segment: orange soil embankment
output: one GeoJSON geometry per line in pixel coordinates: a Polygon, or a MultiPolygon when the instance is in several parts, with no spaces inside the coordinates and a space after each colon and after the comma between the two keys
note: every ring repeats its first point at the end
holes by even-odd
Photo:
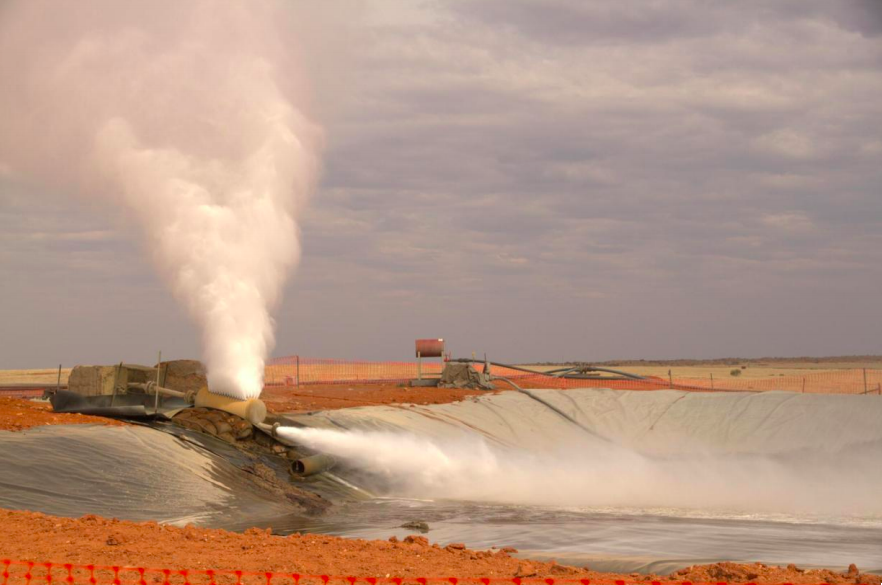
{"type": "Polygon", "coordinates": [[[441,404],[459,401],[469,396],[483,394],[487,391],[428,387],[408,387],[395,384],[334,384],[306,385],[299,387],[268,387],[263,390],[261,397],[270,412],[305,412],[319,410],[328,410],[359,406],[399,404],[416,404],[420,405],[441,404]]]}
{"type": "Polygon", "coordinates": [[[55,413],[49,404],[34,402],[22,399],[0,397],[0,430],[13,431],[25,430],[36,426],[70,424],[89,424],[122,425],[126,423],[106,418],[76,414],[55,413]]]}
{"type": "MultiPolygon", "coordinates": [[[[304,412],[320,410],[330,410],[350,407],[395,404],[440,404],[459,401],[467,397],[485,392],[473,390],[401,387],[391,384],[370,384],[352,385],[329,384],[304,386],[300,388],[282,387],[264,389],[261,397],[271,412],[304,412]]],[[[54,413],[50,404],[30,401],[25,399],[0,397],[0,430],[16,431],[44,425],[77,424],[92,424],[121,425],[126,423],[106,418],[77,414],[54,413]]]]}
{"type": "MultiPolygon", "coordinates": [[[[240,534],[221,530],[166,526],[151,522],[138,523],[88,516],[78,519],[61,518],[37,513],[0,510],[0,558],[43,562],[199,570],[203,569],[255,571],[308,575],[350,575],[362,577],[484,577],[501,578],[524,577],[582,578],[596,580],[650,581],[662,579],[655,575],[626,575],[603,573],[551,563],[521,560],[511,556],[513,549],[474,551],[455,544],[442,548],[419,536],[409,537],[403,541],[371,541],[320,535],[275,536],[264,530],[252,529],[240,534]]],[[[792,566],[783,568],[754,564],[719,563],[693,567],[673,574],[666,579],[696,583],[735,582],[812,584],[825,583],[875,583],[878,578],[859,574],[855,568],[845,574],[824,570],[802,570],[792,566]]]]}

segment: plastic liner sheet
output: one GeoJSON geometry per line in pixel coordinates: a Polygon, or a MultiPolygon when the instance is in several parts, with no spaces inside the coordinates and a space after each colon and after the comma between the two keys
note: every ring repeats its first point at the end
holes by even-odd
{"type": "MultiPolygon", "coordinates": [[[[364,487],[374,480],[389,498],[377,517],[429,522],[432,540],[462,542],[474,548],[505,544],[535,556],[623,571],[668,571],[697,563],[726,560],[775,562],[843,568],[855,561],[863,571],[882,572],[882,518],[877,500],[869,504],[882,480],[882,400],[877,396],[827,395],[778,392],[756,393],[702,393],[671,390],[647,392],[598,389],[573,389],[499,393],[471,398],[456,403],[422,406],[372,406],[286,416],[287,423],[321,429],[398,436],[416,445],[426,442],[456,458],[477,434],[495,455],[490,465],[473,458],[474,466],[459,469],[487,479],[462,491],[457,501],[428,500],[407,487],[414,483],[419,486],[424,468],[414,464],[391,479],[380,463],[351,468],[331,441],[328,453],[342,458],[335,471],[364,487]],[[525,476],[484,473],[498,464],[507,473],[506,461],[525,461],[533,468],[537,496],[509,503],[517,490],[483,489],[485,484],[518,485],[525,476]],[[591,501],[595,486],[618,485],[631,496],[619,505],[591,501]],[[667,485],[671,494],[695,494],[695,504],[685,510],[647,496],[667,485]],[[769,493],[759,503],[743,502],[763,490],[769,493]],[[641,464],[648,469],[668,474],[640,475],[641,464]],[[796,505],[796,501],[818,503],[817,510],[796,505]],[[581,488],[588,497],[580,500],[571,496],[581,488]],[[679,488],[673,480],[664,485],[665,478],[682,478],[679,488]],[[564,492],[567,498],[553,498],[554,492],[564,492]],[[704,498],[714,490],[722,496],[704,498]]],[[[387,538],[391,532],[365,520],[363,509],[360,517],[338,523],[346,528],[334,533],[365,538],[387,538]]]]}
{"type": "Polygon", "coordinates": [[[136,521],[152,520],[179,525],[190,523],[200,526],[238,530],[253,526],[270,526],[284,517],[289,522],[302,515],[301,509],[259,487],[240,466],[248,461],[248,456],[230,447],[226,457],[206,449],[196,441],[140,426],[112,427],[85,425],[43,426],[23,432],[0,432],[0,507],[38,511],[49,514],[72,517],[92,514],[136,521]]]}
{"type": "Polygon", "coordinates": [[[650,456],[684,456],[692,454],[748,454],[781,455],[810,452],[836,454],[882,443],[882,399],[876,396],[827,395],[780,392],[750,393],[703,393],[672,390],[647,392],[598,389],[575,389],[567,390],[532,390],[481,396],[454,403],[404,408],[396,406],[362,407],[287,416],[288,424],[322,428],[410,433],[442,442],[467,432],[479,432],[491,444],[520,448],[535,452],[553,451],[570,441],[620,445],[650,456]]]}
{"type": "Polygon", "coordinates": [[[60,390],[51,395],[51,403],[55,412],[68,413],[75,413],[112,418],[137,419],[164,419],[168,418],[181,409],[190,406],[186,402],[178,398],[166,397],[161,397],[157,404],[154,396],[142,394],[127,394],[114,396],[104,395],[86,397],[74,392],[60,390]]]}

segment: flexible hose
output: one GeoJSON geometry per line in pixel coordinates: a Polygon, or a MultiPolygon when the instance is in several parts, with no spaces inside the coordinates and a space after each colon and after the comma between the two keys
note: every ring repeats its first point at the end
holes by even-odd
{"type": "Polygon", "coordinates": [[[591,435],[605,442],[610,443],[609,439],[598,434],[593,430],[585,426],[577,420],[559,408],[528,390],[521,387],[511,380],[507,378],[499,376],[491,375],[490,380],[502,380],[509,384],[517,391],[540,403],[571,423],[575,425],[591,435]]]}
{"type": "MultiPolygon", "coordinates": [[[[537,370],[520,366],[489,361],[466,358],[455,358],[447,361],[454,363],[485,363],[491,365],[528,373],[568,379],[597,379],[596,377],[583,375],[581,376],[568,374],[573,371],[584,372],[601,372],[614,374],[627,379],[638,380],[645,380],[646,378],[641,376],[618,370],[592,366],[575,366],[544,371],[537,370]]],[[[612,378],[602,378],[605,379],[614,379],[612,378]]]]}

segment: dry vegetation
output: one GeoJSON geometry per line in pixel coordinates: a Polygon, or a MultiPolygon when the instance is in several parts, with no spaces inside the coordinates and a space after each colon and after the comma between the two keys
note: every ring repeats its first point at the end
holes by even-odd
{"type": "MultiPolygon", "coordinates": [[[[16,369],[0,370],[0,386],[7,384],[20,384],[24,383],[31,384],[56,384],[58,380],[58,368],[52,369],[16,369]]],[[[61,384],[66,385],[72,368],[63,368],[61,371],[61,384]]]]}

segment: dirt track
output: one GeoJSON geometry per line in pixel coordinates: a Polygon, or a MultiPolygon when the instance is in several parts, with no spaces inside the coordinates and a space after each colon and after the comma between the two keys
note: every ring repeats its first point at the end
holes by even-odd
{"type": "MultiPolygon", "coordinates": [[[[263,530],[251,529],[243,534],[191,527],[179,528],[151,523],[137,523],[87,516],[80,519],[61,518],[36,513],[0,510],[0,558],[60,563],[111,565],[195,570],[200,569],[285,572],[289,574],[422,577],[487,577],[502,578],[525,577],[580,578],[600,580],[652,581],[661,577],[602,573],[550,563],[520,560],[511,556],[512,550],[475,551],[454,545],[442,548],[419,536],[410,537],[404,541],[370,541],[319,535],[274,536],[263,530]]],[[[736,582],[812,584],[825,583],[878,583],[878,577],[856,573],[840,574],[825,570],[801,570],[794,567],[778,568],[755,564],[721,563],[696,567],[676,573],[669,578],[676,581],[707,582],[736,582]]]]}

